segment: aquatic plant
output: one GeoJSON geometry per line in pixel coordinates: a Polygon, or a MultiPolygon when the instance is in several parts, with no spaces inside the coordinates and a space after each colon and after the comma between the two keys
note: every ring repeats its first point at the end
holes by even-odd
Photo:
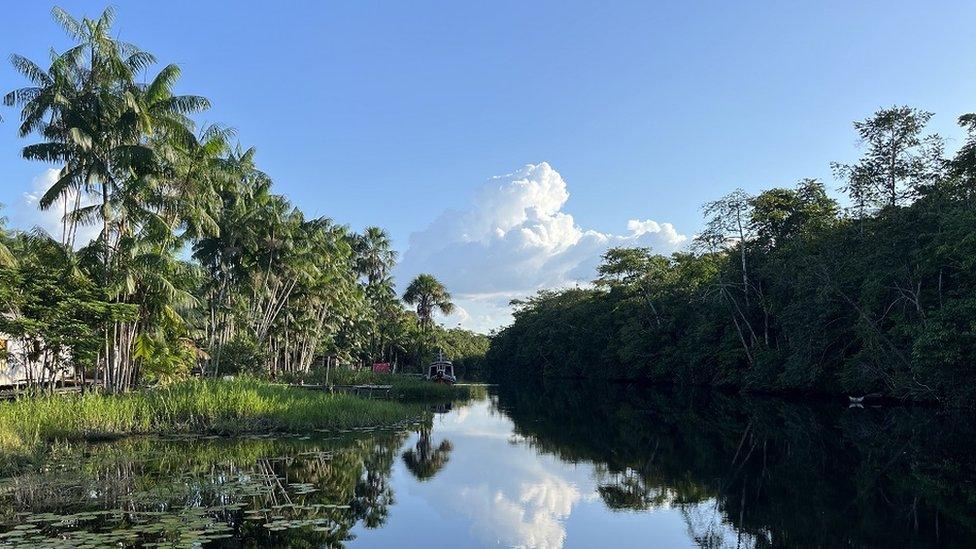
{"type": "Polygon", "coordinates": [[[249,546],[337,546],[350,537],[353,526],[380,527],[394,498],[388,481],[397,452],[409,434],[405,430],[388,431],[342,436],[249,435],[237,437],[135,437],[103,444],[59,443],[45,456],[44,465],[0,481],[0,543],[43,547],[124,545],[129,546],[195,546],[222,539],[234,538],[249,546]]]}
{"type": "Polygon", "coordinates": [[[262,432],[304,432],[316,430],[343,430],[395,425],[424,414],[420,406],[384,400],[370,400],[348,395],[302,390],[248,378],[235,380],[189,380],[136,393],[117,395],[86,394],[27,398],[0,404],[0,456],[21,453],[44,443],[59,440],[90,440],[137,434],[162,433],[201,433],[232,434],[262,432]]]}

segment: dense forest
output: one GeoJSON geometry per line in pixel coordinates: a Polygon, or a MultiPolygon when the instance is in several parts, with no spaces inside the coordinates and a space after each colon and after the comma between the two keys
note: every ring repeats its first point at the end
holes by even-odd
{"type": "Polygon", "coordinates": [[[14,53],[10,58],[26,85],[5,95],[4,104],[20,109],[19,134],[32,142],[23,148],[23,158],[56,166],[57,178],[40,200],[40,207],[62,213],[61,234],[0,229],[0,335],[23,343],[21,359],[44,365],[34,382],[52,378],[60,371],[118,392],[148,381],[185,376],[193,370],[211,376],[243,372],[273,377],[326,364],[365,366],[375,361],[393,362],[403,369],[416,367],[440,346],[447,356],[471,362],[487,348],[487,337],[458,329],[444,330],[433,321],[434,311],[451,312],[451,294],[431,275],[420,275],[399,299],[391,274],[397,257],[386,232],[373,226],[358,234],[328,218],[311,218],[273,190],[272,179],[257,166],[255,149],[239,145],[231,128],[215,124],[199,127],[193,118],[211,106],[206,97],[176,93],[181,73],[178,65],[161,65],[152,54],[114,38],[112,8],[96,19],[77,19],[57,7],[52,15],[76,45],[51,55],[46,67],[14,53]],[[98,227],[98,236],[88,243],[78,236],[83,227],[98,227]]]}
{"type": "Polygon", "coordinates": [[[946,159],[942,137],[925,134],[932,113],[906,107],[891,107],[853,124],[864,150],[856,164],[831,166],[849,200],[843,209],[821,181],[806,179],[791,188],[772,188],[754,196],[738,190],[702,208],[707,222],[692,249],[664,257],[644,248],[612,249],[604,255],[597,278],[590,287],[544,292],[515,304],[515,322],[494,337],[486,360],[494,378],[502,380],[546,376],[651,380],[727,387],[760,392],[852,394],[878,394],[895,398],[970,405],[976,396],[976,114],[961,116],[960,123],[969,135],[956,155],[946,159]]]}

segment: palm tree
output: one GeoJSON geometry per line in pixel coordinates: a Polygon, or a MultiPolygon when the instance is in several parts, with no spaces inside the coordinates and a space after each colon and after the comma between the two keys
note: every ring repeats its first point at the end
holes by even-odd
{"type": "MultiPolygon", "coordinates": [[[[47,119],[51,125],[55,124],[60,116],[65,100],[73,96],[74,80],[71,75],[70,65],[72,60],[68,55],[52,53],[50,68],[46,71],[29,59],[16,54],[11,55],[11,62],[17,72],[26,78],[30,85],[11,91],[5,95],[3,101],[6,106],[22,105],[20,132],[20,137],[25,137],[35,132],[41,133],[47,119]]],[[[65,183],[62,243],[68,243],[70,239],[69,234],[74,232],[75,224],[68,219],[69,192],[75,194],[75,210],[80,205],[81,189],[77,188],[77,181],[73,186],[70,181],[65,183]]],[[[59,177],[65,176],[63,171],[59,177]]]]}
{"type": "Polygon", "coordinates": [[[418,480],[422,482],[430,479],[443,469],[449,460],[453,446],[450,441],[445,439],[435,448],[432,443],[430,425],[423,425],[419,431],[419,438],[414,448],[408,450],[403,453],[402,458],[407,468],[418,480]]]}
{"type": "Polygon", "coordinates": [[[405,292],[403,298],[406,303],[416,306],[416,311],[421,324],[425,328],[431,328],[433,321],[433,313],[436,308],[444,314],[450,314],[454,309],[454,305],[451,299],[451,295],[442,284],[433,275],[424,273],[419,275],[410,283],[405,292]]]}
{"type": "Polygon", "coordinates": [[[366,277],[369,284],[376,284],[387,280],[389,273],[394,265],[398,254],[393,248],[387,232],[380,228],[372,226],[366,228],[363,234],[356,238],[355,249],[357,253],[357,269],[361,275],[366,277]]]}
{"type": "MultiPolygon", "coordinates": [[[[0,216],[0,267],[11,267],[15,266],[17,262],[15,257],[9,248],[6,241],[7,237],[5,226],[7,220],[6,217],[0,216]]],[[[3,204],[0,204],[0,208],[2,208],[3,204]]]]}
{"type": "Polygon", "coordinates": [[[59,179],[41,199],[41,207],[47,209],[55,200],[66,199],[69,192],[89,192],[100,186],[103,201],[100,210],[104,223],[102,238],[106,267],[110,253],[109,232],[111,223],[109,198],[120,180],[149,158],[139,142],[140,118],[133,110],[132,93],[134,75],[154,63],[156,58],[132,45],[111,38],[111,26],[115,17],[113,9],[107,8],[96,21],[86,18],[78,21],[59,8],[53,8],[53,17],[77,44],[62,54],[53,54],[51,68],[47,73],[24,57],[12,56],[13,65],[34,85],[7,93],[5,103],[22,105],[21,136],[37,132],[48,141],[24,147],[23,156],[28,159],[56,162],[63,165],[59,179]]]}
{"type": "MultiPolygon", "coordinates": [[[[181,164],[174,152],[193,141],[193,124],[188,115],[209,107],[208,100],[195,96],[177,96],[172,91],[181,71],[174,65],[166,66],[146,84],[136,82],[135,76],[157,62],[154,56],[113,37],[114,9],[106,9],[98,19],[75,19],[57,7],[52,15],[77,44],[61,54],[52,54],[51,69],[44,71],[24,57],[13,56],[13,64],[32,84],[7,94],[5,103],[22,105],[20,134],[38,133],[43,141],[23,148],[24,158],[61,164],[60,176],[39,201],[43,209],[63,200],[65,207],[62,243],[70,249],[77,224],[101,221],[101,236],[80,256],[97,260],[92,270],[108,298],[115,303],[132,305],[138,312],[132,319],[118,321],[108,329],[102,354],[105,387],[123,391],[136,381],[139,361],[132,354],[135,338],[156,330],[162,319],[178,319],[175,307],[191,302],[189,294],[173,282],[183,278],[174,261],[182,244],[172,233],[177,225],[188,225],[189,214],[199,211],[190,200],[208,196],[197,188],[188,189],[180,171],[172,168],[181,164]],[[91,206],[79,207],[82,193],[98,196],[100,201],[91,206]],[[68,201],[73,194],[76,207],[69,212],[68,201]]],[[[194,173],[194,181],[205,180],[194,173]]]]}
{"type": "Polygon", "coordinates": [[[390,274],[396,262],[397,252],[393,250],[389,236],[383,229],[372,226],[366,228],[362,235],[355,235],[353,239],[353,247],[356,254],[356,268],[358,275],[365,278],[365,294],[368,306],[366,322],[369,335],[368,347],[366,359],[370,361],[382,360],[385,356],[385,336],[387,324],[391,319],[391,303],[398,308],[403,308],[397,299],[393,281],[390,274]]]}

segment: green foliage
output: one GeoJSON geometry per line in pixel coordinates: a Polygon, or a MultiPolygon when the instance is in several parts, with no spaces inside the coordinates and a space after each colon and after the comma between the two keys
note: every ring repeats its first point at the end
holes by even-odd
{"type": "MultiPolygon", "coordinates": [[[[973,349],[976,345],[976,200],[971,137],[953,162],[950,175],[938,175],[921,151],[931,143],[920,137],[923,116],[914,122],[899,119],[897,132],[914,131],[911,150],[868,151],[864,163],[880,170],[871,180],[892,201],[874,214],[848,219],[818,181],[804,179],[794,189],[775,188],[751,198],[738,191],[705,208],[712,218],[699,241],[699,253],[656,256],[646,249],[613,249],[605,255],[594,288],[544,292],[516,304],[515,323],[493,337],[486,359],[494,379],[547,376],[636,379],[722,386],[760,392],[858,394],[877,392],[894,398],[937,401],[952,405],[973,405],[976,389],[973,349]],[[896,161],[894,176],[877,166],[884,154],[896,161]]],[[[908,110],[897,116],[917,116],[908,110]]]]}
{"type": "Polygon", "coordinates": [[[14,265],[0,269],[5,297],[5,314],[0,314],[0,332],[22,341],[28,359],[43,365],[49,380],[57,372],[92,367],[103,343],[102,332],[110,323],[132,319],[137,314],[134,307],[107,301],[97,285],[79,269],[75,256],[43,234],[20,234],[12,237],[10,247],[19,259],[14,265]]]}
{"type": "Polygon", "coordinates": [[[845,189],[851,197],[858,217],[863,217],[869,208],[894,207],[908,202],[921,194],[938,179],[944,163],[942,158],[943,140],[937,135],[923,136],[923,130],[934,113],[904,106],[882,109],[866,120],[853,123],[861,141],[867,146],[867,150],[858,163],[853,165],[833,164],[834,171],[845,183],[845,189]]]}
{"type": "Polygon", "coordinates": [[[0,443],[0,453],[22,450],[58,440],[77,440],[151,433],[211,433],[234,434],[253,432],[306,432],[318,429],[332,430],[391,425],[422,415],[420,408],[390,401],[368,400],[352,396],[296,389],[245,378],[230,381],[188,380],[137,393],[122,395],[106,395],[94,394],[32,398],[0,403],[0,443]]]}
{"type": "Polygon", "coordinates": [[[438,328],[435,333],[435,344],[437,348],[443,355],[451,360],[455,368],[455,373],[459,378],[468,380],[485,378],[486,373],[483,369],[483,359],[491,341],[488,336],[459,328],[444,329],[438,328]]]}
{"type": "Polygon", "coordinates": [[[429,327],[432,322],[432,316],[435,309],[439,309],[443,314],[450,314],[453,310],[454,306],[451,300],[451,295],[443,285],[433,275],[424,273],[419,275],[410,283],[405,291],[403,298],[406,303],[416,306],[417,315],[423,327],[429,327]]]}
{"type": "MultiPolygon", "coordinates": [[[[367,366],[380,360],[420,368],[438,335],[431,314],[451,311],[450,293],[429,274],[418,277],[405,296],[419,314],[410,313],[397,297],[391,275],[397,256],[385,231],[371,226],[359,235],[325,217],[311,219],[273,189],[273,182],[255,163],[255,150],[235,144],[235,132],[216,123],[198,128],[192,116],[211,106],[202,96],[174,94],[182,71],[175,64],[158,67],[155,56],[115,37],[115,10],[108,8],[97,18],[76,18],[56,7],[52,16],[74,44],[63,52],[52,51],[47,68],[19,55],[11,56],[12,65],[26,83],[4,96],[4,104],[21,108],[20,136],[39,140],[23,148],[23,157],[56,165],[59,176],[39,201],[40,208],[64,212],[60,236],[7,234],[0,218],[0,278],[1,330],[30,343],[31,360],[42,360],[51,372],[71,364],[110,391],[123,392],[148,382],[178,379],[197,367],[210,377],[243,372],[270,378],[307,371],[324,363],[367,366]],[[79,226],[98,225],[101,234],[92,243],[75,242],[79,226]],[[184,250],[192,250],[192,261],[181,260],[184,250]]],[[[467,362],[479,352],[454,337],[448,342],[467,362]]]]}
{"type": "Polygon", "coordinates": [[[239,336],[224,344],[219,350],[221,354],[220,360],[221,370],[224,374],[245,374],[259,376],[263,374],[268,359],[264,348],[253,341],[243,336],[239,336]]]}
{"type": "Polygon", "coordinates": [[[140,362],[143,374],[148,381],[155,382],[168,382],[187,376],[195,364],[197,356],[196,349],[191,341],[184,339],[169,339],[166,332],[154,335],[146,333],[138,334],[133,345],[133,357],[140,362]]]}

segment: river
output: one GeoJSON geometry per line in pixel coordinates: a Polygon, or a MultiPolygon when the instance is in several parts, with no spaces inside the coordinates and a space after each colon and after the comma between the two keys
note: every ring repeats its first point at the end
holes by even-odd
{"type": "Polygon", "coordinates": [[[0,544],[43,546],[128,546],[575,547],[816,547],[976,546],[976,443],[972,422],[964,414],[898,406],[851,408],[840,402],[810,403],[622,385],[559,383],[528,387],[494,387],[483,400],[438,407],[431,421],[407,430],[311,436],[224,438],[132,438],[119,441],[58,446],[42,469],[0,480],[0,544]]]}

